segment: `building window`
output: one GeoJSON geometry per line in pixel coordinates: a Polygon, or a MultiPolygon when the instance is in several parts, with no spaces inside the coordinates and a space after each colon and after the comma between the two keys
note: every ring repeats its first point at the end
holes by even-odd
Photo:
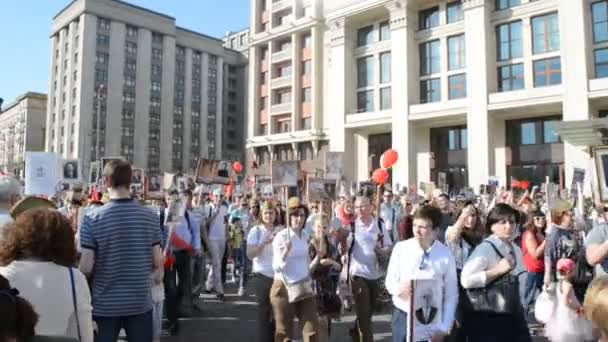
{"type": "Polygon", "coordinates": [[[109,30],[110,28],[110,20],[103,18],[98,18],[98,28],[106,30],[109,30]]]}
{"type": "Polygon", "coordinates": [[[548,121],[543,121],[543,140],[545,144],[559,143],[560,141],[559,135],[556,130],[555,126],[558,121],[559,120],[546,120],[548,121]]]}
{"type": "Polygon", "coordinates": [[[126,49],[126,53],[131,54],[136,54],[137,52],[137,44],[136,44],[132,42],[126,42],[125,47],[126,49]]]}
{"type": "Polygon", "coordinates": [[[420,90],[421,98],[420,102],[423,103],[439,102],[441,99],[440,78],[436,78],[432,79],[424,80],[420,82],[420,90]]]}
{"type": "Polygon", "coordinates": [[[521,144],[524,145],[529,145],[536,144],[536,123],[534,122],[525,122],[521,124],[521,144]]]}
{"type": "Polygon", "coordinates": [[[76,82],[77,80],[78,73],[77,70],[73,72],[73,81],[76,82]]]}
{"type": "Polygon", "coordinates": [[[374,34],[373,25],[371,25],[359,29],[357,33],[357,46],[359,47],[369,45],[374,43],[374,34]]]}
{"type": "MultiPolygon", "coordinates": [[[[311,72],[312,62],[311,60],[307,60],[307,61],[302,62],[302,75],[309,75],[311,72]]],[[[264,84],[263,82],[262,84],[264,84]]]]}
{"type": "Polygon", "coordinates": [[[185,56],[185,48],[181,46],[177,46],[176,52],[177,56],[185,56]]]}
{"type": "Polygon", "coordinates": [[[466,74],[461,74],[457,75],[453,75],[448,78],[449,84],[449,99],[458,99],[466,97],[466,74]]]}
{"type": "Polygon", "coordinates": [[[106,70],[95,69],[95,79],[96,83],[103,83],[103,84],[107,83],[108,79],[108,74],[106,70]]]}
{"type": "Polygon", "coordinates": [[[554,13],[532,18],[533,44],[533,54],[545,53],[559,50],[560,46],[559,33],[558,17],[557,13],[554,13]]]}
{"type": "MultiPolygon", "coordinates": [[[[312,125],[311,124],[311,118],[309,117],[305,118],[302,118],[301,121],[301,130],[307,130],[311,129],[312,125]]],[[[302,159],[306,160],[307,159],[303,156],[302,155],[302,159]]]]}
{"type": "Polygon", "coordinates": [[[453,129],[448,129],[448,150],[452,151],[459,150],[463,150],[467,149],[468,144],[467,139],[468,139],[467,132],[467,128],[457,128],[453,129]]]}
{"type": "Polygon", "coordinates": [[[108,35],[102,34],[97,34],[97,45],[104,46],[109,46],[109,42],[110,38],[108,35]]]}
{"type": "Polygon", "coordinates": [[[312,94],[310,86],[302,89],[302,102],[305,103],[310,103],[312,100],[312,94]]]}
{"type": "Polygon", "coordinates": [[[310,34],[307,34],[302,37],[302,48],[310,48],[312,44],[311,42],[311,38],[312,39],[310,34]]]}
{"type": "Polygon", "coordinates": [[[391,36],[390,26],[389,21],[386,21],[379,24],[379,40],[381,41],[390,40],[391,36]]]}
{"type": "Polygon", "coordinates": [[[282,65],[277,68],[278,74],[277,76],[280,77],[286,77],[291,76],[292,72],[292,69],[291,64],[285,64],[283,65],[282,65]]]}
{"type": "Polygon", "coordinates": [[[109,62],[109,55],[108,53],[98,52],[96,54],[96,63],[102,65],[107,65],[109,62]]]}
{"type": "Polygon", "coordinates": [[[357,110],[359,113],[366,112],[373,112],[375,107],[374,102],[374,91],[372,90],[367,90],[365,91],[361,91],[357,92],[357,110]]]}
{"type": "Polygon", "coordinates": [[[458,1],[450,3],[448,3],[447,8],[447,22],[448,24],[458,22],[463,20],[464,18],[462,6],[462,2],[459,0],[458,1]]]}
{"type": "Polygon", "coordinates": [[[136,69],[136,61],[135,59],[127,58],[125,62],[125,67],[127,71],[129,71],[134,72],[136,69]]]}
{"type": "Polygon", "coordinates": [[[501,10],[513,7],[521,4],[521,0],[496,0],[496,10],[501,10]]]}
{"type": "Polygon", "coordinates": [[[156,81],[153,81],[151,84],[151,91],[158,92],[162,91],[161,90],[161,83],[156,81]]]}
{"type": "Polygon", "coordinates": [[[127,27],[126,34],[129,37],[137,37],[138,31],[138,29],[136,27],[128,25],[127,27]]]}
{"type": "Polygon", "coordinates": [[[73,63],[78,63],[78,53],[74,53],[73,63]]]}
{"type": "Polygon", "coordinates": [[[136,81],[135,76],[127,75],[126,74],[124,81],[124,85],[130,87],[134,87],[136,81]]]}
{"type": "Polygon", "coordinates": [[[419,29],[421,30],[428,29],[434,27],[439,26],[439,7],[431,7],[433,8],[426,9],[419,12],[419,29]]]}
{"type": "Polygon", "coordinates": [[[595,66],[596,78],[601,78],[608,77],[608,49],[598,49],[594,51],[595,57],[595,66]]]}
{"type": "Polygon", "coordinates": [[[552,58],[534,61],[534,86],[538,87],[562,84],[561,83],[561,61],[560,57],[552,58]]]}
{"type": "Polygon", "coordinates": [[[501,61],[522,57],[522,25],[521,21],[515,21],[513,22],[497,26],[496,30],[497,38],[498,60],[501,61]]]}
{"type": "Polygon", "coordinates": [[[156,64],[153,64],[152,67],[152,74],[155,75],[160,75],[161,73],[161,66],[156,64]]]}
{"type": "Polygon", "coordinates": [[[392,105],[391,92],[391,87],[384,87],[380,89],[380,110],[386,110],[391,109],[392,105]]]}
{"type": "Polygon", "coordinates": [[[440,40],[434,40],[424,43],[420,44],[420,72],[421,76],[434,74],[440,72],[440,40]]]}
{"type": "Polygon", "coordinates": [[[465,38],[463,33],[462,35],[454,36],[448,38],[448,44],[449,66],[449,70],[453,70],[462,69],[466,67],[465,58],[465,38]]]}
{"type": "Polygon", "coordinates": [[[357,83],[359,88],[364,87],[373,86],[374,82],[374,60],[373,56],[368,56],[357,59],[358,77],[358,81],[357,83]]]}
{"type": "Polygon", "coordinates": [[[524,88],[524,71],[523,64],[519,63],[520,64],[515,64],[503,66],[498,68],[498,84],[500,93],[501,92],[522,89],[524,88]]]}
{"type": "Polygon", "coordinates": [[[123,95],[123,101],[127,103],[134,103],[135,101],[135,94],[131,92],[124,92],[123,95]]]}
{"type": "Polygon", "coordinates": [[[153,32],[152,35],[152,42],[156,44],[162,44],[163,40],[163,38],[162,34],[153,32]]]}
{"type": "Polygon", "coordinates": [[[391,81],[391,54],[390,52],[380,53],[380,84],[392,82],[391,81]]]}
{"type": "Polygon", "coordinates": [[[592,5],[593,34],[595,44],[608,41],[608,1],[599,1],[592,5]]]}

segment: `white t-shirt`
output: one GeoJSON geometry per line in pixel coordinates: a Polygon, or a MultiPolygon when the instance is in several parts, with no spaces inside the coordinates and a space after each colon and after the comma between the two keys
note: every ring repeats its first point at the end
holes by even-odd
{"type": "Polygon", "coordinates": [[[211,223],[208,236],[210,240],[221,241],[226,241],[226,226],[225,221],[227,214],[228,216],[228,211],[226,207],[220,204],[219,209],[215,206],[212,207],[211,218],[215,215],[216,211],[219,210],[219,212],[211,223]]]}
{"type": "MultiPolygon", "coordinates": [[[[378,262],[375,250],[380,232],[376,218],[372,218],[370,225],[365,225],[359,218],[355,222],[355,233],[351,258],[350,273],[352,276],[356,276],[371,280],[378,280],[381,276],[378,267],[378,262]]],[[[385,248],[390,247],[392,243],[388,234],[383,233],[383,244],[385,248]]],[[[352,242],[352,233],[349,236],[352,242]]]]}
{"type": "MultiPolygon", "coordinates": [[[[270,243],[265,246],[261,254],[253,259],[252,264],[254,273],[259,273],[270,278],[274,278],[274,271],[272,265],[273,253],[272,244],[270,243]]],[[[257,225],[250,230],[247,239],[247,244],[248,248],[256,248],[264,242],[272,232],[267,229],[264,225],[257,225]]]]}
{"type": "Polygon", "coordinates": [[[287,228],[280,231],[276,236],[272,244],[273,250],[273,267],[275,271],[275,279],[284,280],[291,284],[298,282],[310,276],[309,268],[310,262],[308,251],[308,235],[303,231],[300,238],[291,228],[287,228]],[[292,245],[292,249],[283,261],[281,257],[289,241],[292,245]]]}
{"type": "MultiPolygon", "coordinates": [[[[37,335],[69,336],[78,339],[78,332],[74,315],[73,302],[70,277],[68,268],[51,262],[23,261],[14,261],[7,266],[0,269],[0,273],[9,280],[10,284],[19,291],[21,296],[30,302],[40,317],[35,329],[37,335]]],[[[93,342],[92,308],[90,292],[85,276],[77,269],[73,269],[78,309],[78,316],[81,334],[81,342],[93,342]]]]}

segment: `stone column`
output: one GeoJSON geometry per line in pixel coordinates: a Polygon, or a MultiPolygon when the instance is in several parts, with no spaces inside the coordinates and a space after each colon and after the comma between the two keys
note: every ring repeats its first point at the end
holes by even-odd
{"type": "Polygon", "coordinates": [[[489,23],[489,17],[490,5],[484,0],[467,0],[463,2],[464,13],[467,74],[467,91],[468,105],[467,117],[468,139],[468,166],[469,186],[477,190],[480,184],[486,184],[490,175],[490,142],[491,142],[488,112],[488,65],[489,61],[486,54],[489,35],[494,32],[489,23]]]}

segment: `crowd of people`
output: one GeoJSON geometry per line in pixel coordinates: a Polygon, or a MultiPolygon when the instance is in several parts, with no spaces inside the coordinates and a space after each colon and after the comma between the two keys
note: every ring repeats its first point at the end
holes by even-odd
{"type": "Polygon", "coordinates": [[[392,341],[485,341],[533,341],[527,324],[536,317],[539,294],[551,300],[544,335],[553,342],[608,341],[608,206],[583,204],[580,197],[551,197],[536,191],[499,190],[493,195],[451,197],[439,191],[424,195],[404,190],[396,194],[387,187],[363,188],[356,194],[340,193],[335,201],[305,201],[305,196],[287,199],[265,198],[256,192],[229,194],[219,191],[209,194],[191,189],[166,188],[164,200],[153,203],[140,199],[131,191],[132,167],[127,161],[113,160],[103,169],[104,196],[77,188],[61,199],[20,198],[21,184],[11,176],[0,175],[0,342],[21,342],[61,337],[68,341],[116,341],[123,329],[129,342],[159,341],[164,329],[172,335],[180,335],[180,319],[204,308],[199,306],[202,292],[215,295],[218,301],[226,301],[224,285],[229,276],[238,284],[238,296],[254,295],[257,313],[256,342],[290,341],[300,337],[307,342],[332,340],[332,323],[350,310],[357,317],[349,333],[354,342],[373,342],[374,315],[391,308],[392,341]],[[163,329],[163,317],[169,322],[163,329]]]}

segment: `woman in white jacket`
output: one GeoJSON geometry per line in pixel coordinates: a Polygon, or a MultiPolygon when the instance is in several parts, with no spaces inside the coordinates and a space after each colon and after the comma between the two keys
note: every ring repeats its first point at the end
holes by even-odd
{"type": "Polygon", "coordinates": [[[76,251],[73,232],[69,220],[56,210],[46,209],[31,209],[19,215],[15,223],[7,226],[0,241],[0,272],[19,292],[22,297],[31,303],[39,318],[36,328],[36,335],[65,336],[78,339],[82,342],[93,342],[92,308],[89,289],[85,276],[74,266],[76,262],[76,251]]]}

